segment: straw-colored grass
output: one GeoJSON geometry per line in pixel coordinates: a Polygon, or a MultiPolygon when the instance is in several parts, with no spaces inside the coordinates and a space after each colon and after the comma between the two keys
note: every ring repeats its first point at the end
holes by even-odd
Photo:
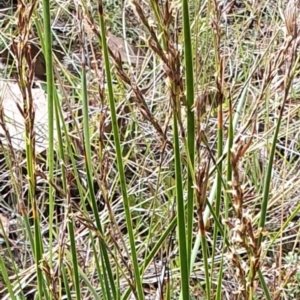
{"type": "Polygon", "coordinates": [[[2,1],[0,44],[1,55],[0,128],[1,151],[0,184],[0,299],[296,299],[300,298],[299,210],[299,133],[299,57],[299,14],[297,1],[153,1],[109,2],[36,0],[26,2],[2,1]]]}

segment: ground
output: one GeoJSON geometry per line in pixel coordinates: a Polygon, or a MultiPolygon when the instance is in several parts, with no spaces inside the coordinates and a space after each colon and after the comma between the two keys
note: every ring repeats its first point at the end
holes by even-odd
{"type": "MultiPolygon", "coordinates": [[[[192,245],[187,254],[193,267],[189,281],[190,299],[214,299],[219,291],[222,299],[269,299],[262,282],[268,287],[271,299],[298,299],[299,295],[299,191],[299,142],[298,1],[266,1],[203,1],[190,3],[190,26],[193,70],[187,70],[188,43],[184,29],[182,4],[178,1],[118,3],[114,2],[103,4],[110,68],[105,69],[101,28],[101,11],[94,2],[53,1],[50,8],[52,25],[54,93],[54,134],[52,140],[49,125],[49,85],[46,74],[44,19],[42,1],[37,1],[31,16],[29,4],[4,12],[1,17],[2,107],[0,116],[1,158],[1,190],[0,215],[3,227],[0,266],[0,299],[13,299],[13,294],[31,300],[38,291],[55,299],[105,299],[109,293],[115,298],[114,289],[133,299],[139,299],[135,261],[142,270],[141,283],[145,299],[178,299],[183,277],[180,221],[183,214],[186,224],[193,224],[185,232],[192,245]],[[189,124],[190,114],[194,115],[195,164],[191,167],[188,142],[191,135],[189,124]],[[192,214],[180,211],[180,197],[189,206],[189,174],[192,178],[193,199],[192,214]],[[188,84],[191,73],[193,80],[193,103],[190,108],[188,84]],[[53,145],[53,160],[48,157],[53,145]],[[110,102],[110,82],[113,94],[110,102]],[[130,286],[134,292],[129,296],[130,286]],[[180,159],[180,169],[176,163],[180,159]]],[[[2,1],[1,9],[11,5],[2,1]]]]}

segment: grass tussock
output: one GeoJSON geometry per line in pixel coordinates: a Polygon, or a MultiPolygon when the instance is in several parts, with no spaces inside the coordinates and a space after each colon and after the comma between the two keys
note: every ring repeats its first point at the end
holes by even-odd
{"type": "Polygon", "coordinates": [[[295,299],[300,298],[299,227],[299,166],[299,104],[299,6],[297,1],[177,1],[85,2],[35,0],[31,1],[0,1],[0,56],[1,60],[0,123],[0,238],[0,299],[295,299]]]}

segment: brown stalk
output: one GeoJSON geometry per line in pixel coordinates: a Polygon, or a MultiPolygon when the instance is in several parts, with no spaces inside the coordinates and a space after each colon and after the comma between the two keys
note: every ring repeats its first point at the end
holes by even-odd
{"type": "MultiPolygon", "coordinates": [[[[134,96],[129,99],[131,103],[136,103],[143,117],[152,124],[163,141],[167,139],[157,119],[153,115],[144,99],[144,95],[147,91],[140,89],[137,84],[133,78],[127,75],[123,68],[122,63],[121,54],[112,50],[108,44],[108,50],[110,55],[113,59],[116,73],[120,80],[132,88],[133,93],[134,91],[134,96]]],[[[100,43],[102,39],[100,32],[95,24],[93,19],[89,13],[87,13],[85,21],[89,28],[95,35],[99,39],[100,43]]],[[[100,15],[104,13],[103,12],[102,3],[100,2],[98,6],[98,10],[100,15]]],[[[172,146],[172,145],[168,140],[167,142],[172,146]]]]}
{"type": "MultiPolygon", "coordinates": [[[[34,65],[31,53],[31,48],[29,43],[31,19],[37,0],[27,4],[22,1],[18,1],[18,10],[17,8],[18,21],[17,26],[19,35],[18,36],[18,40],[13,41],[12,49],[16,58],[18,73],[18,82],[23,99],[23,107],[17,104],[21,114],[23,115],[26,131],[28,134],[28,140],[26,141],[30,146],[31,155],[33,159],[30,163],[34,175],[28,179],[32,188],[32,192],[35,193],[36,185],[36,175],[35,171],[36,167],[35,142],[34,122],[35,112],[32,94],[32,86],[34,74],[34,65]]],[[[37,204],[35,200],[35,196],[33,193],[32,198],[32,205],[33,217],[37,218],[38,215],[37,204]]],[[[19,203],[19,207],[23,215],[24,211],[24,203],[19,203]]]]}
{"type": "Polygon", "coordinates": [[[233,172],[232,189],[232,200],[235,216],[230,222],[226,221],[227,224],[230,230],[233,234],[231,243],[233,247],[231,249],[244,248],[248,258],[248,269],[244,270],[241,266],[242,257],[233,251],[232,263],[239,271],[237,274],[237,278],[240,284],[244,288],[239,291],[243,295],[244,299],[252,299],[255,287],[256,274],[260,267],[260,260],[261,248],[257,245],[258,235],[253,228],[251,215],[244,210],[244,189],[241,184],[239,166],[239,162],[244,156],[251,144],[253,134],[248,142],[244,144],[241,140],[237,142],[232,149],[231,154],[231,163],[233,172]]]}
{"type": "Polygon", "coordinates": [[[199,169],[196,174],[196,178],[195,182],[196,186],[195,191],[196,191],[197,211],[198,221],[198,225],[201,236],[204,237],[206,236],[206,231],[204,222],[203,217],[203,213],[205,209],[206,205],[207,188],[208,184],[209,172],[209,167],[210,163],[208,159],[207,159],[199,169]]]}

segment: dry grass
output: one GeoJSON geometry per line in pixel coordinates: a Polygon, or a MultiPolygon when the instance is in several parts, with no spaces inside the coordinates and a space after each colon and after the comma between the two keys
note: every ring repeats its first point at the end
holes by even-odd
{"type": "MultiPolygon", "coordinates": [[[[230,103],[234,112],[239,111],[231,160],[233,175],[231,182],[225,182],[221,199],[230,197],[232,205],[227,218],[222,203],[220,219],[231,248],[224,247],[224,237],[219,232],[211,279],[213,291],[216,287],[220,262],[223,266],[222,299],[249,299],[247,283],[254,287],[254,299],[264,299],[262,289],[256,275],[259,269],[264,276],[273,299],[296,299],[300,297],[299,212],[299,107],[298,36],[299,26],[297,2],[265,1],[220,1],[214,16],[209,16],[210,7],[217,4],[213,1],[191,4],[192,37],[195,56],[194,66],[195,76],[197,135],[196,179],[201,183],[197,187],[198,207],[195,211],[194,229],[195,237],[200,227],[205,233],[210,253],[213,247],[213,229],[216,224],[212,216],[203,224],[204,200],[210,195],[215,177],[214,165],[217,160],[217,131],[220,118],[218,107],[222,107],[224,142],[228,134],[230,103]],[[271,181],[265,228],[258,228],[266,167],[279,114],[283,115],[271,181]],[[288,79],[294,68],[295,75],[289,93],[285,95],[288,79]],[[264,238],[260,248],[257,239],[262,231],[264,238]],[[205,189],[201,184],[207,179],[205,189]]],[[[114,270],[121,269],[121,292],[134,283],[130,262],[130,251],[118,175],[101,53],[98,41],[97,10],[95,3],[86,2],[82,29],[78,26],[80,8],[72,2],[55,1],[52,5],[55,80],[70,138],[76,157],[81,186],[79,187],[68,152],[64,162],[55,162],[55,182],[48,182],[44,151],[36,154],[37,172],[37,200],[40,217],[44,251],[43,269],[51,285],[53,298],[58,297],[58,292],[55,288],[60,279],[54,268],[61,263],[67,266],[72,296],[74,292],[64,197],[69,197],[74,218],[77,254],[80,268],[102,300],[94,253],[94,240],[98,234],[91,207],[82,205],[82,195],[87,191],[83,144],[82,103],[80,98],[81,34],[84,34],[87,56],[89,112],[94,183],[106,243],[114,270]],[[49,249],[48,232],[49,228],[47,187],[53,185],[56,197],[55,230],[57,234],[53,249],[49,249]],[[68,195],[63,194],[60,164],[64,163],[68,177],[68,195]],[[51,251],[55,263],[52,270],[47,262],[51,251]]],[[[171,1],[172,15],[168,14],[166,3],[158,5],[160,16],[173,29],[159,36],[163,31],[155,21],[155,16],[149,2],[133,1],[124,7],[125,15],[123,20],[118,4],[111,3],[104,7],[109,26],[109,43],[115,95],[129,198],[139,261],[142,263],[175,216],[175,190],[171,116],[175,105],[169,90],[170,82],[177,82],[182,99],[177,113],[183,120],[180,124],[180,138],[184,141],[186,127],[185,120],[184,75],[182,65],[180,3],[171,1]],[[119,38],[126,35],[127,44],[119,38]]],[[[3,243],[0,250],[12,282],[21,281],[21,285],[15,285],[17,293],[24,291],[23,298],[32,299],[37,288],[34,261],[21,214],[20,203],[24,202],[28,208],[28,216],[33,214],[27,201],[28,189],[24,154],[9,141],[8,120],[0,117],[2,147],[0,216],[11,247],[3,243]]],[[[175,229],[162,242],[143,278],[143,285],[147,299],[161,299],[168,282],[174,299],[179,299],[178,246],[175,229]]],[[[17,35],[16,26],[17,14],[2,16],[1,46],[4,79],[18,78],[14,65],[6,61],[12,42],[17,35]]],[[[194,299],[205,298],[203,255],[200,249],[191,276],[191,288],[194,299]]],[[[41,52],[35,57],[35,66],[31,65],[37,84],[45,78],[45,63],[41,52]]],[[[94,299],[86,282],[81,280],[81,299],[94,299]]],[[[10,299],[6,287],[0,279],[0,299],[10,299]]],[[[33,25],[31,40],[33,50],[40,47],[33,25]]],[[[183,181],[187,181],[187,169],[182,167],[183,181]]],[[[35,14],[41,15],[41,4],[39,0],[35,14]]],[[[187,160],[182,142],[182,160],[187,160]]]]}

